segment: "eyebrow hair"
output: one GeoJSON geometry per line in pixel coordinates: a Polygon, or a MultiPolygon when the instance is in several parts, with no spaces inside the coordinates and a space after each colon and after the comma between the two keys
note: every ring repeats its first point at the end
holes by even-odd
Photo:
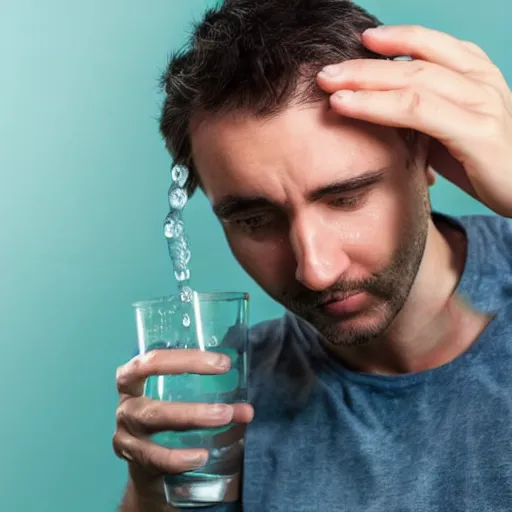
{"type": "Polygon", "coordinates": [[[255,196],[250,197],[248,196],[238,196],[228,195],[224,197],[217,203],[213,206],[213,210],[216,216],[221,219],[226,219],[247,211],[266,208],[271,204],[269,200],[262,196],[261,197],[255,196]]]}
{"type": "Polygon", "coordinates": [[[324,186],[313,191],[309,196],[309,200],[313,202],[326,196],[332,195],[336,195],[345,193],[365,188],[381,181],[385,174],[388,172],[389,168],[385,167],[377,170],[367,172],[358,176],[342,180],[335,181],[326,186],[324,186]]]}
{"type": "MultiPolygon", "coordinates": [[[[357,176],[342,180],[335,181],[327,185],[316,189],[308,195],[308,201],[313,202],[330,195],[339,195],[368,187],[382,180],[390,168],[385,167],[380,169],[368,172],[357,176]]],[[[216,216],[223,220],[241,213],[246,213],[251,210],[263,209],[268,207],[273,204],[269,199],[263,196],[244,196],[226,195],[217,202],[212,208],[216,216]]]]}

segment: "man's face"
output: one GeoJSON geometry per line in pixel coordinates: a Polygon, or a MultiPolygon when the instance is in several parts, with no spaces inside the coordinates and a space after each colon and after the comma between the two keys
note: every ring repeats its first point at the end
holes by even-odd
{"type": "Polygon", "coordinates": [[[283,113],[269,119],[260,119],[248,113],[237,112],[226,115],[205,115],[191,123],[193,155],[205,192],[223,225],[230,246],[237,260],[253,279],[274,299],[315,326],[332,345],[351,345],[364,343],[383,333],[403,306],[417,273],[425,247],[430,211],[425,166],[408,163],[410,155],[396,130],[342,118],[328,109],[326,102],[312,105],[288,107],[283,113]]]}

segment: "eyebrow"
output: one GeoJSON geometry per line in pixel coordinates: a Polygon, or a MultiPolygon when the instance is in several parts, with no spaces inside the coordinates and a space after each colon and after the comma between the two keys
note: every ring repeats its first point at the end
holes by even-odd
{"type": "MultiPolygon", "coordinates": [[[[342,180],[335,181],[327,185],[316,189],[308,195],[308,201],[313,202],[330,195],[338,195],[363,189],[375,184],[383,179],[384,175],[388,172],[389,168],[385,167],[380,169],[367,172],[358,176],[342,180]]],[[[222,219],[226,219],[253,210],[264,209],[273,204],[270,200],[263,196],[242,196],[226,195],[213,206],[213,210],[216,216],[222,219]]]]}
{"type": "Polygon", "coordinates": [[[367,172],[358,176],[339,181],[332,182],[328,185],[315,190],[309,195],[309,200],[313,202],[326,196],[333,195],[338,195],[366,188],[382,180],[384,176],[388,171],[388,168],[380,168],[382,169],[367,172]]]}

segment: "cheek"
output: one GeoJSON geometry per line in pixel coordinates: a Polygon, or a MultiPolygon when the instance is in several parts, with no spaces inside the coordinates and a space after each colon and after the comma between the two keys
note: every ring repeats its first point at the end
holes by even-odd
{"type": "Polygon", "coordinates": [[[264,289],[271,294],[279,293],[282,289],[287,287],[291,281],[295,280],[296,263],[286,236],[260,242],[241,237],[227,235],[227,239],[232,252],[238,262],[248,275],[264,289]]]}
{"type": "Polygon", "coordinates": [[[375,272],[389,263],[403,238],[406,228],[404,224],[405,212],[399,199],[393,194],[388,193],[375,196],[364,206],[358,210],[348,214],[333,210],[325,216],[324,221],[326,228],[322,237],[325,240],[335,240],[339,250],[344,252],[350,260],[352,269],[348,273],[353,277],[375,272]]]}

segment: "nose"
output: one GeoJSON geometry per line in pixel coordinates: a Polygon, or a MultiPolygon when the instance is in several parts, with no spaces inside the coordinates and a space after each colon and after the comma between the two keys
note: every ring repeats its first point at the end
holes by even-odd
{"type": "Polygon", "coordinates": [[[296,219],[291,228],[290,238],[297,265],[296,270],[296,279],[309,289],[316,291],[321,291],[326,289],[338,282],[350,265],[350,258],[343,249],[341,233],[336,233],[336,229],[332,226],[327,225],[319,219],[303,219],[296,219]]]}

